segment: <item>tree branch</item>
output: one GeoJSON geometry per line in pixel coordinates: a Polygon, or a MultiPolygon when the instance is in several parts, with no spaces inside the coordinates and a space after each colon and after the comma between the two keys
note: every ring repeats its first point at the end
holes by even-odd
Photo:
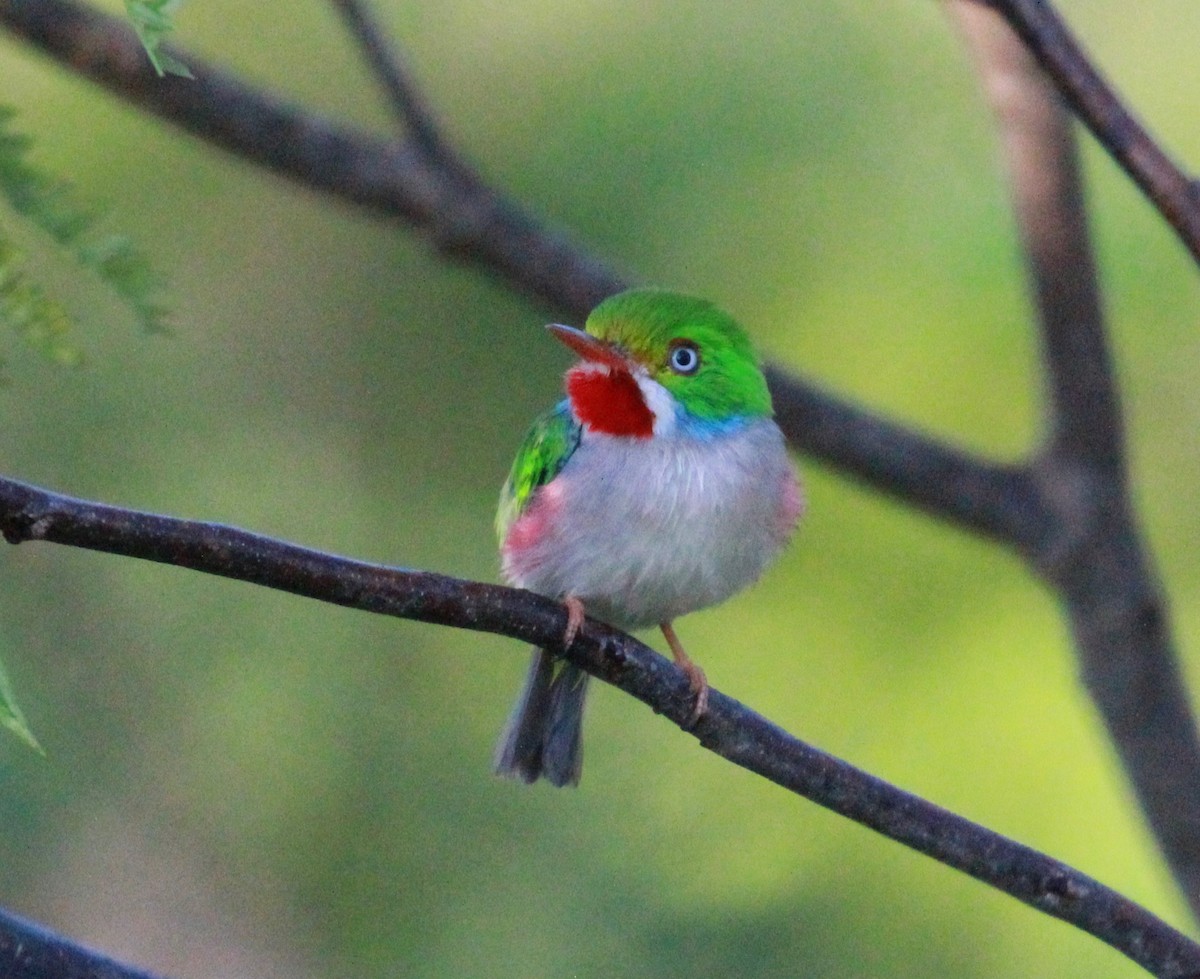
{"type": "Polygon", "coordinates": [[[0,909],[0,974],[7,979],[158,979],[154,975],[118,962],[62,937],[37,924],[0,909]]]}
{"type": "Polygon", "coordinates": [[[408,70],[404,60],[375,19],[366,0],[330,0],[356,41],[365,60],[383,89],[395,116],[417,147],[434,163],[460,171],[460,175],[477,180],[477,176],[444,137],[433,113],[408,70]]]}
{"type": "Polygon", "coordinates": [[[1085,212],[1084,193],[1071,122],[1054,87],[1017,35],[997,14],[974,2],[952,0],[948,8],[963,29],[997,118],[1038,316],[1049,395],[1049,438],[1028,472],[1050,528],[1029,557],[1064,599],[1085,683],[1116,747],[1161,850],[1195,914],[1200,919],[1200,778],[1200,739],[1169,629],[1166,605],[1138,531],[1129,494],[1120,401],[1105,335],[1105,324],[1085,212]]]}
{"type": "Polygon", "coordinates": [[[996,117],[1041,334],[1049,399],[1050,453],[1084,460],[1123,473],[1123,436],[1120,406],[1105,335],[1105,324],[1087,220],[1082,179],[1071,121],[1056,90],[1022,42],[998,15],[974,3],[952,0],[950,6],[974,55],[983,86],[996,117]]]}
{"type": "MultiPolygon", "coordinates": [[[[688,679],[676,666],[633,638],[589,618],[570,649],[561,649],[567,614],[563,605],[529,592],[430,573],[369,564],[319,552],[226,526],[167,517],[74,499],[0,477],[0,530],[11,544],[41,540],[154,561],[257,584],[325,602],[396,617],[499,634],[547,648],[634,697],[686,730],[694,706],[688,679]]],[[[1072,868],[876,778],[797,739],[733,699],[713,689],[706,714],[689,731],[706,749],[783,787],[1000,890],[1103,941],[1155,975],[1173,979],[1200,974],[1200,947],[1141,907],[1072,868]]]]}
{"type": "Polygon", "coordinates": [[[1196,182],[1181,170],[1126,107],[1084,53],[1078,42],[1047,0],[973,0],[998,12],[1021,38],[1079,118],[1152,202],[1196,260],[1200,262],[1200,202],[1196,182]]]}
{"type": "Polygon", "coordinates": [[[861,408],[841,403],[811,383],[803,383],[777,367],[767,366],[767,375],[775,401],[776,419],[794,447],[832,465],[865,484],[967,529],[1010,545],[1030,557],[1040,551],[1053,534],[1050,518],[1026,467],[994,463],[915,432],[861,408]]]}
{"type": "Polygon", "coordinates": [[[413,142],[396,143],[332,121],[255,88],[189,54],[171,48],[171,55],[190,67],[195,79],[157,76],[127,23],[71,0],[0,0],[0,24],[69,68],[133,104],[214,145],[304,185],[417,227],[446,257],[471,261],[523,292],[579,316],[624,285],[606,266],[463,172],[441,166],[413,142]]]}

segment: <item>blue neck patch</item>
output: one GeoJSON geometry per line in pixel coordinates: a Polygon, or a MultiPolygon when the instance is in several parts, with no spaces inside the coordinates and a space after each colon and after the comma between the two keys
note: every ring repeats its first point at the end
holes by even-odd
{"type": "Polygon", "coordinates": [[[747,416],[733,416],[722,419],[702,419],[690,413],[676,403],[676,419],[675,436],[703,440],[717,439],[744,430],[754,419],[747,416]]]}

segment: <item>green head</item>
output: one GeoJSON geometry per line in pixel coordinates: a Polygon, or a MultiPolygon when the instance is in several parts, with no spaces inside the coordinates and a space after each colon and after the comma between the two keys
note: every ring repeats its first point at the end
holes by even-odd
{"type": "MultiPolygon", "coordinates": [[[[704,422],[736,417],[770,416],[772,409],[771,399],[754,351],[744,330],[732,317],[708,301],[657,289],[635,289],[611,296],[594,309],[586,322],[586,332],[615,354],[621,355],[644,370],[647,377],[665,388],[690,415],[704,422]]],[[[586,343],[575,343],[560,333],[560,337],[590,361],[604,360],[585,350],[586,343]]]]}

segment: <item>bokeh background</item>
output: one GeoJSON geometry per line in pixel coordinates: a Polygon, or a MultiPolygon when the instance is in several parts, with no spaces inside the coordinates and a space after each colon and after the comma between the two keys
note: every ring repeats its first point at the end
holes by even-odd
{"type": "MultiPolygon", "coordinates": [[[[526,650],[500,638],[377,618],[197,574],[44,544],[0,550],[0,649],[47,758],[0,739],[0,903],[117,956],[184,979],[229,977],[1136,976],[1141,971],[1095,941],[723,763],[634,700],[601,688],[589,708],[585,778],[577,792],[517,787],[489,776],[490,751],[526,663],[526,650]]],[[[1041,387],[1020,266],[988,116],[957,38],[931,0],[706,3],[701,0],[379,0],[454,138],[489,177],[638,280],[694,291],[724,303],[748,325],[765,353],[872,407],[977,450],[1013,459],[1038,437],[1041,387]]],[[[345,554],[492,581],[497,575],[491,523],[497,490],[529,418],[556,397],[568,356],[540,331],[549,314],[469,269],[446,266],[407,231],[278,180],[148,119],[0,36],[0,99],[16,106],[39,163],[69,176],[154,255],[173,282],[174,335],[144,336],[120,306],[29,232],[21,238],[79,315],[84,369],[55,369],[10,337],[0,338],[9,383],[0,390],[0,467],[5,474],[81,496],[244,527],[345,554]]],[[[919,516],[801,458],[811,509],[794,545],[757,588],[679,629],[715,684],[803,737],[911,790],[1076,865],[1183,926],[1188,924],[1077,676],[1056,604],[1011,554],[919,516]]],[[[1137,501],[1172,599],[1189,678],[1200,681],[1200,408],[1196,270],[1161,221],[1091,144],[1084,150],[1116,355],[1128,412],[1137,501]]],[[[329,5],[204,1],[182,9],[180,42],[324,113],[386,131],[390,119],[329,5]]],[[[1175,153],[1199,160],[1195,0],[1140,4],[1134,31],[1127,0],[1061,4],[1098,60],[1175,153]]]]}

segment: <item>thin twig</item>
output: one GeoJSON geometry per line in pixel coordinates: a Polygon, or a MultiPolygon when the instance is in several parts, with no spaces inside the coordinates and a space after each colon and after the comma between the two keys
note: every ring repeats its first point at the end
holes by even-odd
{"type": "Polygon", "coordinates": [[[57,59],[60,63],[137,106],[214,145],[301,184],[414,226],[444,257],[469,262],[560,311],[579,317],[626,284],[601,262],[482,183],[439,164],[414,143],[385,139],[310,112],[254,87],[186,52],[170,51],[194,73],[194,79],[157,76],[127,23],[72,0],[0,0],[0,26],[57,59]]]}
{"type": "Polygon", "coordinates": [[[1122,417],[1087,226],[1082,183],[1072,125],[1057,92],[1021,40],[997,14],[975,3],[953,1],[948,8],[962,27],[996,114],[1040,327],[1048,393],[1049,433],[1028,475],[1051,529],[1028,556],[1064,599],[1086,685],[1121,756],[1143,810],[1175,878],[1200,919],[1200,738],[1168,627],[1166,605],[1137,528],[1129,496],[1122,417]]]}
{"type": "Polygon", "coordinates": [[[676,666],[633,638],[589,619],[568,651],[560,648],[568,614],[561,604],[528,592],[423,572],[373,565],[319,552],[226,526],[172,518],[74,499],[0,477],[0,530],[9,542],[47,541],[164,563],[244,581],[335,604],[391,616],[500,634],[559,652],[584,669],[632,695],[695,736],[705,748],[785,788],[998,889],[1105,942],[1153,974],[1174,979],[1200,973],[1200,946],[1135,903],[1074,869],[874,777],[791,736],[734,699],[712,689],[706,714],[689,730],[693,705],[688,678],[676,666]]]}
{"type": "Polygon", "coordinates": [[[1087,128],[1149,198],[1196,260],[1200,262],[1200,199],[1195,182],[1170,157],[1128,109],[1085,54],[1078,42],[1047,0],[975,0],[1001,14],[1022,39],[1087,128]]]}
{"type": "Polygon", "coordinates": [[[377,22],[366,0],[329,0],[343,19],[388,98],[394,114],[413,142],[434,161],[466,172],[470,170],[457,152],[445,139],[433,113],[409,72],[404,59],[377,22]]]}

